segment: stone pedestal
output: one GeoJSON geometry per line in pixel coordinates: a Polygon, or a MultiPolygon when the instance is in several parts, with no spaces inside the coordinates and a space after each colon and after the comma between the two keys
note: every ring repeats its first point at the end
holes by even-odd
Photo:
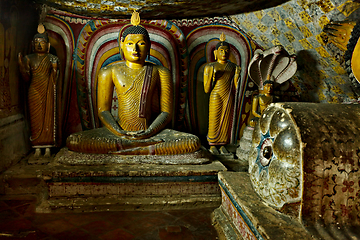
{"type": "Polygon", "coordinates": [[[219,184],[221,189],[222,199],[221,206],[214,211],[212,217],[214,225],[218,232],[221,239],[272,239],[276,240],[285,239],[300,239],[304,240],[313,238],[306,230],[297,219],[294,219],[277,211],[263,203],[258,195],[254,191],[250,181],[249,174],[244,172],[219,172],[219,184]]]}
{"type": "MultiPolygon", "coordinates": [[[[39,202],[36,212],[65,212],[70,211],[74,212],[95,211],[157,210],[181,209],[211,207],[218,207],[221,203],[221,196],[217,178],[218,172],[227,170],[219,161],[211,161],[200,153],[196,153],[182,156],[170,156],[154,157],[156,164],[152,164],[148,156],[136,156],[124,157],[116,156],[112,159],[107,157],[103,162],[96,165],[88,156],[69,153],[66,149],[61,151],[49,164],[35,165],[24,162],[11,168],[2,175],[4,186],[4,194],[24,194],[28,192],[38,196],[39,202]],[[79,157],[79,165],[72,165],[58,162],[61,156],[79,157]],[[85,156],[87,160],[80,160],[85,156]],[[83,165],[86,161],[89,165],[83,165]]],[[[97,157],[93,155],[93,160],[97,157]]]]}

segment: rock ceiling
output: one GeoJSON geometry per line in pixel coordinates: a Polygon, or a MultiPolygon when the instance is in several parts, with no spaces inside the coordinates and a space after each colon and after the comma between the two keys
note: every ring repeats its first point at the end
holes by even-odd
{"type": "Polygon", "coordinates": [[[139,0],[135,1],[129,0],[35,0],[36,3],[44,4],[57,9],[85,16],[91,17],[122,18],[130,16],[133,11],[136,10],[140,12],[142,18],[151,19],[171,19],[188,18],[218,16],[227,15],[231,15],[258,10],[275,6],[287,1],[287,0],[210,0],[139,0]]]}

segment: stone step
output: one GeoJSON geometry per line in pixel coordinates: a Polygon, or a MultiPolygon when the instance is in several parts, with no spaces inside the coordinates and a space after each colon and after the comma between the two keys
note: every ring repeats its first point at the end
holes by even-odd
{"type": "Polygon", "coordinates": [[[42,213],[67,212],[88,212],[111,211],[153,211],[172,210],[191,209],[213,207],[218,207],[221,203],[221,195],[216,196],[213,194],[203,194],[201,195],[191,196],[187,195],[163,196],[165,195],[148,197],[109,195],[105,195],[94,197],[78,197],[70,198],[66,197],[60,198],[51,198],[37,206],[36,211],[42,213]]]}
{"type": "Polygon", "coordinates": [[[42,175],[47,185],[48,190],[48,194],[37,209],[40,212],[63,211],[74,209],[81,211],[105,210],[108,209],[114,210],[159,209],[172,209],[191,208],[195,206],[208,207],[215,207],[220,205],[221,201],[220,190],[218,184],[217,177],[218,171],[225,171],[226,169],[220,162],[215,161],[199,165],[166,165],[144,164],[126,165],[118,164],[98,166],[67,166],[55,164],[49,169],[44,170],[42,175]]]}

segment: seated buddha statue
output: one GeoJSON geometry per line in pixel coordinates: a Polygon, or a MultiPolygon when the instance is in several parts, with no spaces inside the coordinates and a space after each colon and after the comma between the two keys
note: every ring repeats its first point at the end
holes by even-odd
{"type": "Polygon", "coordinates": [[[252,115],[254,116],[249,123],[250,127],[254,127],[266,108],[273,102],[278,102],[279,97],[273,94],[274,83],[280,85],[287,81],[295,74],[297,70],[296,55],[291,55],[286,51],[284,47],[280,45],[277,45],[264,51],[260,49],[255,49],[254,55],[249,64],[248,69],[249,76],[258,87],[259,89],[259,93],[252,98],[252,115]]]}
{"type": "Polygon", "coordinates": [[[69,150],[78,152],[89,153],[131,155],[169,155],[189,153],[197,151],[201,146],[199,138],[191,134],[180,132],[165,128],[171,120],[173,109],[173,89],[170,71],[166,68],[145,61],[150,51],[150,40],[148,32],[140,23],[140,18],[137,12],[134,12],[130,24],[123,27],[119,32],[120,50],[126,60],[103,68],[98,73],[97,106],[98,114],[103,127],[72,134],[67,139],[67,146],[69,150]],[[115,120],[111,112],[112,93],[115,86],[119,104],[118,113],[119,119],[115,120]]]}
{"type": "Polygon", "coordinates": [[[204,70],[204,89],[205,93],[210,93],[209,106],[209,123],[207,139],[210,147],[210,152],[213,154],[218,154],[216,146],[220,146],[220,154],[224,154],[228,152],[224,145],[229,144],[230,142],[231,132],[233,125],[233,119],[236,91],[240,74],[241,67],[229,61],[230,51],[230,46],[226,41],[225,35],[221,33],[220,41],[216,46],[214,52],[216,62],[211,62],[206,64],[204,70]]]}
{"type": "Polygon", "coordinates": [[[274,98],[272,93],[273,91],[273,81],[267,80],[266,80],[263,85],[263,89],[259,90],[259,94],[254,96],[253,100],[252,101],[252,113],[254,117],[254,118],[251,119],[250,124],[251,127],[254,127],[264,111],[270,104],[274,102],[274,98]]]}

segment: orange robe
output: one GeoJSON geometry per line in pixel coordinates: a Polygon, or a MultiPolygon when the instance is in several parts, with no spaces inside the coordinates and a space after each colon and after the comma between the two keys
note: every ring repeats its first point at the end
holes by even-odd
{"type": "Polygon", "coordinates": [[[56,115],[57,109],[56,102],[56,74],[53,72],[50,58],[57,58],[49,53],[42,60],[38,67],[32,70],[31,82],[28,91],[28,103],[30,116],[31,136],[31,140],[33,147],[51,147],[56,146],[57,132],[56,115]]]}

